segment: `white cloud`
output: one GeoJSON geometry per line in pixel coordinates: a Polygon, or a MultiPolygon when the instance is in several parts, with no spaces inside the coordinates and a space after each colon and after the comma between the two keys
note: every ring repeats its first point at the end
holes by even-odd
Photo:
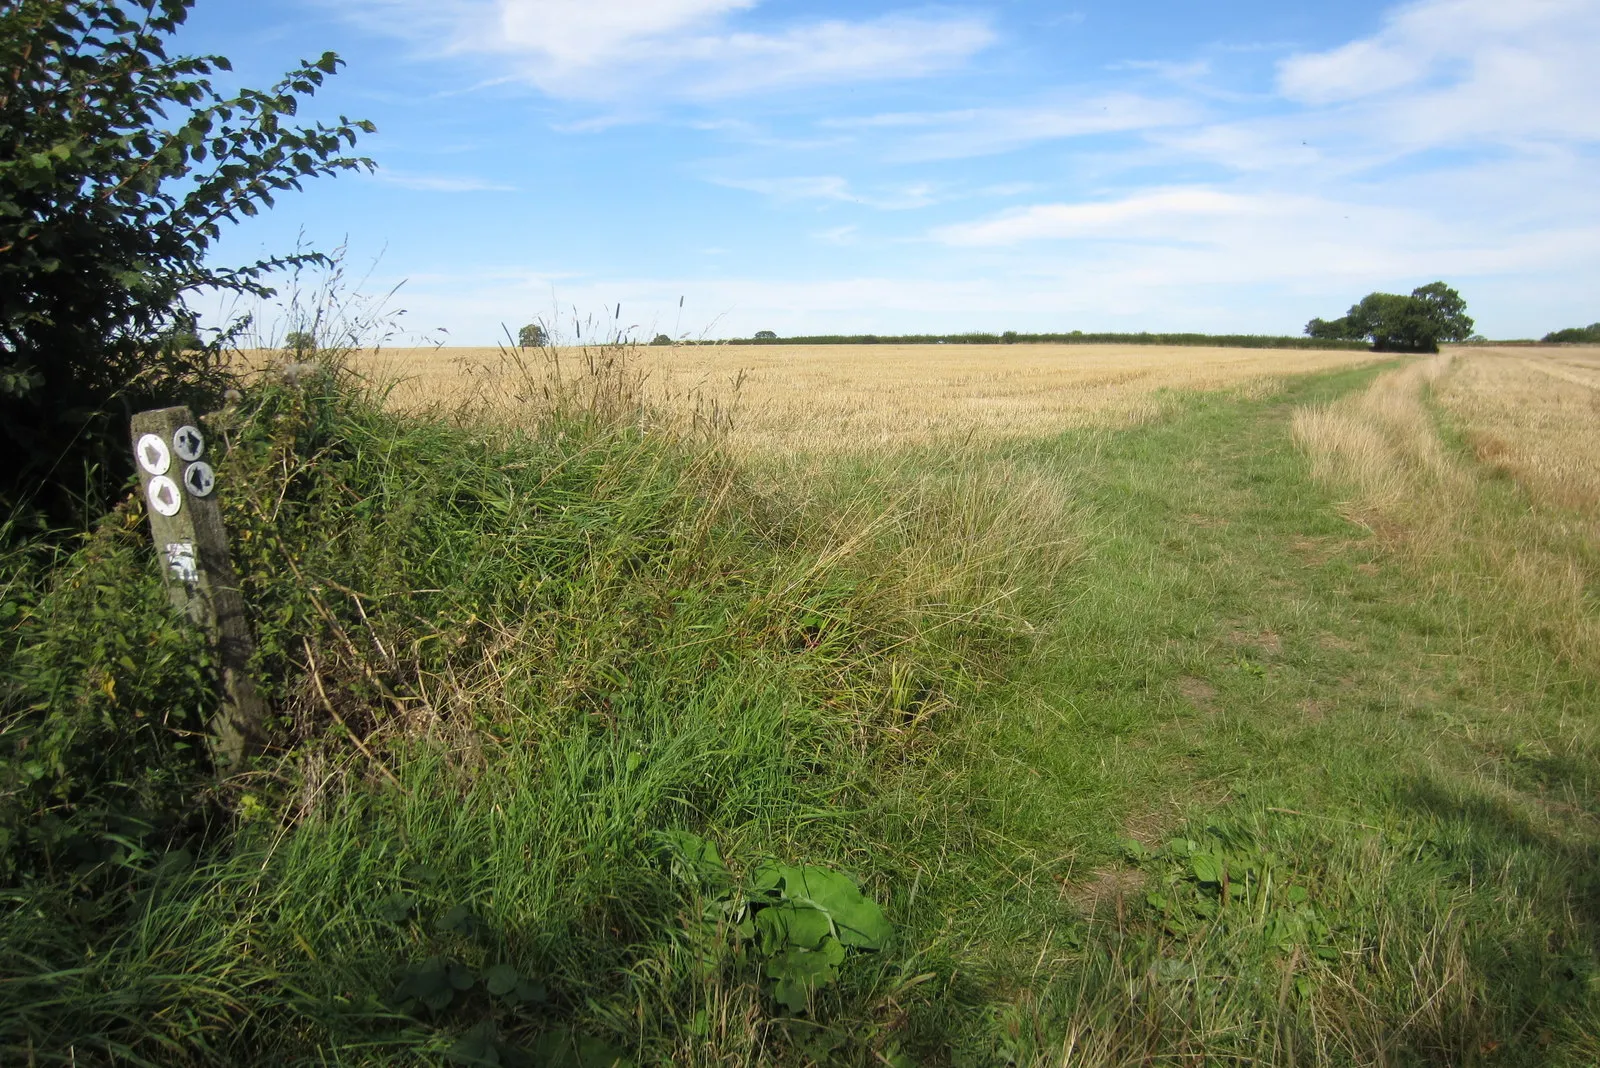
{"type": "MultiPolygon", "coordinates": [[[[817,117],[798,94],[772,109],[706,108],[694,125],[746,150],[684,166],[700,176],[775,172],[785,176],[711,179],[781,203],[890,209],[944,205],[939,221],[960,219],[950,205],[975,196],[1018,197],[1013,211],[972,210],[970,218],[932,229],[915,217],[854,211],[776,212],[732,194],[714,207],[724,249],[651,251],[655,265],[566,279],[562,298],[586,308],[623,301],[634,319],[656,304],[673,310],[681,292],[723,333],[1094,327],[1292,331],[1312,315],[1330,316],[1370,289],[1402,290],[1441,277],[1461,288],[1486,332],[1510,337],[1595,318],[1580,307],[1600,285],[1600,205],[1594,181],[1600,118],[1600,0],[1424,0],[1396,7],[1372,33],[1325,52],[1290,54],[1251,94],[1222,92],[1209,83],[1251,76],[1222,61],[1099,63],[1076,92],[1006,77],[935,84],[944,103],[916,111],[861,92],[854,117],[817,117]],[[786,242],[808,252],[792,278],[770,251],[786,242]],[[895,163],[998,157],[979,165],[896,167],[895,163]],[[1004,157],[1017,148],[1077,140],[1045,154],[1004,157]]],[[[996,38],[987,21],[940,8],[848,20],[764,20],[759,0],[666,0],[630,22],[635,5],[609,0],[583,4],[516,0],[342,0],[415,16],[432,52],[455,51],[565,98],[608,101],[620,115],[660,114],[657,102],[725,98],[763,89],[911,76],[957,65],[996,38]]],[[[547,290],[552,274],[483,282],[466,269],[459,279],[429,279],[407,289],[465,338],[547,290]]],[[[472,182],[410,175],[413,182],[472,182]]]]}
{"type": "Polygon", "coordinates": [[[356,0],[355,13],[377,29],[412,37],[425,50],[447,54],[499,55],[516,76],[558,97],[610,102],[642,98],[714,99],[797,86],[914,77],[955,66],[996,39],[986,20],[973,17],[892,14],[865,20],[831,19],[797,23],[761,33],[729,27],[728,17],[755,7],[760,0],[356,0]]]}
{"type": "Polygon", "coordinates": [[[1284,97],[1312,108],[1354,104],[1375,136],[1416,148],[1491,140],[1600,138],[1600,28],[1600,5],[1590,0],[1425,0],[1395,9],[1376,34],[1325,52],[1290,56],[1279,65],[1278,86],[1284,97]]]}

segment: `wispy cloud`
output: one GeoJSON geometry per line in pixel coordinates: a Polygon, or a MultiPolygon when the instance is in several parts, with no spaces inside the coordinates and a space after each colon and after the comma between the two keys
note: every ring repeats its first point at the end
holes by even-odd
{"type": "Polygon", "coordinates": [[[760,0],[460,0],[356,0],[349,10],[374,28],[411,37],[423,50],[444,54],[485,54],[499,57],[513,75],[556,97],[611,102],[634,100],[646,95],[661,99],[714,99],[799,86],[915,77],[955,66],[997,39],[986,18],[963,15],[890,14],[866,20],[830,19],[799,22],[765,31],[732,26],[732,17],[756,7],[760,0]]]}
{"type": "Polygon", "coordinates": [[[371,179],[387,184],[415,191],[445,193],[516,192],[515,186],[476,177],[418,174],[381,168],[371,175],[371,179]]]}
{"type": "Polygon", "coordinates": [[[1258,206],[1247,197],[1200,188],[1156,191],[1110,200],[1035,205],[984,220],[943,227],[934,231],[932,236],[943,243],[964,246],[1002,246],[1034,241],[1106,236],[1122,239],[1138,239],[1172,232],[1173,221],[1226,217],[1241,218],[1258,206]]]}
{"type": "Polygon", "coordinates": [[[762,194],[780,201],[815,201],[856,204],[887,211],[907,210],[928,206],[940,200],[929,183],[914,183],[869,194],[855,191],[847,179],[837,176],[797,176],[770,178],[716,178],[715,184],[762,194]]]}
{"type": "Polygon", "coordinates": [[[1202,113],[1197,105],[1185,101],[1156,99],[1131,93],[1115,92],[1092,95],[1076,100],[1025,107],[969,109],[946,111],[888,113],[824,121],[823,125],[839,129],[870,130],[893,139],[884,150],[893,158],[909,161],[965,158],[999,154],[1040,142],[1113,133],[1141,131],[1195,122],[1202,113]]]}

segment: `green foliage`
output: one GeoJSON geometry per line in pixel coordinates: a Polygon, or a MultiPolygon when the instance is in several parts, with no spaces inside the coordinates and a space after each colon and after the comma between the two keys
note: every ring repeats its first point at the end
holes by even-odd
{"type": "Polygon", "coordinates": [[[1416,288],[1410,296],[1373,292],[1351,308],[1345,317],[1331,321],[1312,319],[1304,331],[1312,339],[1337,340],[1371,339],[1375,351],[1412,352],[1437,352],[1439,341],[1460,342],[1472,336],[1474,322],[1465,313],[1465,302],[1456,291],[1439,281],[1416,288]]]}
{"type": "MultiPolygon", "coordinates": [[[[806,1013],[818,992],[836,981],[850,951],[881,951],[894,933],[880,906],[862,894],[855,882],[845,875],[820,867],[765,861],[754,866],[743,881],[734,879],[713,844],[690,832],[678,831],[664,834],[675,873],[692,887],[705,891],[705,904],[698,922],[690,926],[690,937],[705,953],[715,937],[731,932],[734,956],[743,955],[746,945],[763,964],[763,974],[773,981],[772,996],[791,1013],[806,1013]]],[[[707,965],[715,967],[715,959],[708,956],[707,965]]]]}
{"type": "Polygon", "coordinates": [[[518,345],[522,348],[537,348],[545,346],[548,342],[547,332],[542,324],[532,323],[522,326],[518,333],[518,345]]]}
{"type": "Polygon", "coordinates": [[[1332,340],[1358,340],[1349,318],[1345,317],[1336,320],[1326,321],[1320,318],[1313,318],[1305,328],[1306,335],[1313,339],[1332,340]]]}
{"type": "Polygon", "coordinates": [[[1297,949],[1321,960],[1337,960],[1341,949],[1334,935],[1333,914],[1311,899],[1309,891],[1273,850],[1263,847],[1247,829],[1211,826],[1198,839],[1180,836],[1151,853],[1130,842],[1130,858],[1153,873],[1155,886],[1144,896],[1148,906],[1158,912],[1164,932],[1180,943],[1242,932],[1259,953],[1293,954],[1297,949]]]}
{"type": "Polygon", "coordinates": [[[1422,305],[1427,323],[1426,329],[1436,341],[1459,342],[1468,340],[1473,334],[1475,324],[1472,318],[1466,315],[1466,303],[1459,293],[1440,280],[1414,289],[1410,297],[1422,305]]]}
{"type": "Polygon", "coordinates": [[[318,345],[315,332],[304,330],[289,331],[285,336],[283,347],[286,353],[297,359],[305,359],[316,354],[318,345]]]}
{"type": "Polygon", "coordinates": [[[195,806],[207,766],[202,733],[214,701],[216,679],[209,654],[185,620],[173,611],[158,572],[147,564],[150,551],[141,509],[129,508],[112,515],[70,555],[61,550],[33,589],[14,587],[5,606],[8,640],[0,666],[0,879],[58,873],[82,862],[80,874],[88,883],[104,875],[101,862],[132,863],[204,810],[195,806]]]}
{"type": "Polygon", "coordinates": [[[313,254],[269,259],[239,268],[215,268],[206,258],[224,223],[256,214],[307,178],[371,165],[340,153],[372,125],[341,118],[335,125],[296,126],[287,121],[341,64],[332,52],[297,68],[271,88],[223,96],[212,89],[211,76],[230,67],[222,56],[168,57],[165,43],[185,21],[194,0],[23,0],[0,11],[0,422],[12,462],[0,482],[0,502],[9,510],[32,500],[57,517],[71,511],[67,485],[97,506],[128,473],[122,417],[153,402],[198,401],[221,391],[217,348],[162,344],[161,338],[193,332],[194,321],[182,298],[202,287],[265,295],[264,277],[276,267],[322,260],[313,254]]]}
{"type": "Polygon", "coordinates": [[[669,335],[658,333],[650,343],[653,346],[665,346],[673,344],[673,340],[669,335]]]}
{"type": "Polygon", "coordinates": [[[753,339],[757,341],[771,341],[776,340],[778,336],[774,331],[768,330],[759,330],[753,335],[753,339]]]}
{"type": "Polygon", "coordinates": [[[1568,328],[1552,332],[1544,336],[1543,343],[1600,344],[1600,321],[1585,327],[1568,328]]]}

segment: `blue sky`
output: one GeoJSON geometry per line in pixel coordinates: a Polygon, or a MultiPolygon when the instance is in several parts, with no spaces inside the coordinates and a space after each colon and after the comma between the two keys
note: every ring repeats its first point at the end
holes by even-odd
{"type": "Polygon", "coordinates": [[[622,303],[622,327],[714,337],[778,333],[1125,330],[1297,333],[1312,315],[1334,316],[1372,289],[1403,291],[1441,277],[1462,291],[1484,334],[1516,338],[1600,318],[1600,0],[1420,0],[1414,3],[992,2],[943,4],[764,0],[200,0],[179,46],[230,56],[241,84],[265,85],[300,58],[335,49],[349,63],[303,114],[371,118],[380,130],[360,145],[380,171],[319,181],[225,236],[218,258],[237,261],[292,247],[300,233],[323,248],[348,243],[350,267],[374,294],[399,283],[405,337],[485,345],[538,316],[561,325],[622,303]]]}

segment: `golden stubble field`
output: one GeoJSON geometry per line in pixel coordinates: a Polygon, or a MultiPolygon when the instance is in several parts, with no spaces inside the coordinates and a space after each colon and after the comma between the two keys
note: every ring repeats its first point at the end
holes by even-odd
{"type": "MultiPolygon", "coordinates": [[[[834,451],[916,444],[938,440],[1035,436],[1083,425],[1127,425],[1159,414],[1165,391],[1236,390],[1259,396],[1275,391],[1284,377],[1385,359],[1360,351],[1286,350],[1165,346],[1032,345],[701,346],[641,347],[630,355],[648,397],[672,410],[710,412],[728,420],[730,443],[737,449],[756,451],[834,451]]],[[[390,349],[361,357],[357,365],[377,379],[396,382],[392,402],[403,409],[472,401],[514,403],[517,397],[533,399],[558,362],[566,379],[584,371],[584,350],[508,352],[493,348],[390,349]]]]}
{"type": "Polygon", "coordinates": [[[1461,425],[1479,461],[1502,470],[1525,486],[1535,499],[1570,508],[1600,510],[1600,346],[1565,346],[1545,348],[1462,348],[1449,350],[1451,365],[1435,386],[1435,396],[1461,425]]]}

